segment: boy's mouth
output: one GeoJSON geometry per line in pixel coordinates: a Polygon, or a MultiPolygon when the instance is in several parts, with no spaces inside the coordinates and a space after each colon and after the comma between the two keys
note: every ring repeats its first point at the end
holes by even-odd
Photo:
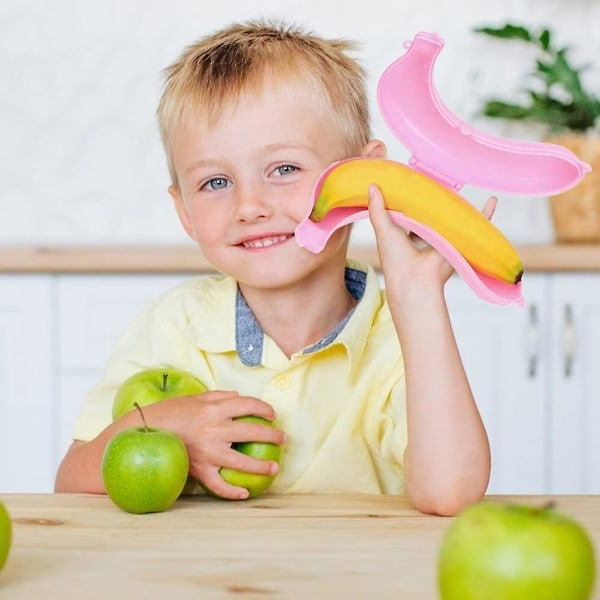
{"type": "Polygon", "coordinates": [[[237,244],[237,245],[247,249],[262,249],[282,244],[294,236],[292,233],[284,233],[282,234],[271,234],[263,236],[258,236],[246,239],[237,244]]]}

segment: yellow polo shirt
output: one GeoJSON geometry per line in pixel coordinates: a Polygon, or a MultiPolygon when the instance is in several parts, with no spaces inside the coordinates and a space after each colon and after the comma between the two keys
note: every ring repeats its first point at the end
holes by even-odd
{"type": "Polygon", "coordinates": [[[288,438],[278,475],[268,493],[351,493],[398,494],[404,492],[402,460],[407,441],[404,374],[401,352],[389,310],[375,272],[370,266],[348,259],[346,267],[346,285],[359,301],[343,321],[319,342],[294,354],[288,359],[272,339],[262,331],[245,302],[234,279],[220,274],[203,275],[189,280],[167,292],[149,304],[119,340],[112,353],[103,377],[88,393],[73,431],[73,439],[91,440],[112,422],[112,403],[117,389],[126,378],[142,369],[168,366],[190,371],[211,389],[237,390],[240,394],[258,397],[273,406],[277,415],[276,426],[287,432],[288,438]]]}

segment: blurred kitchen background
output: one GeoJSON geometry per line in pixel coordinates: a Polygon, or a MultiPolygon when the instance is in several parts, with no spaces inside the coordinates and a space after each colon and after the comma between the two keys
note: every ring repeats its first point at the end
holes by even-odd
{"type": "MultiPolygon", "coordinates": [[[[0,5],[0,364],[0,492],[51,491],[57,466],[70,442],[70,430],[86,390],[98,379],[113,343],[143,305],[164,290],[207,268],[177,222],[167,191],[168,175],[154,115],[161,88],[161,72],[190,42],[230,22],[262,17],[287,20],[327,37],[347,37],[361,43],[356,56],[370,74],[369,88],[374,136],[387,142],[389,157],[406,163],[410,154],[385,126],[374,101],[377,81],[385,67],[404,52],[403,43],[420,31],[438,32],[446,42],[434,69],[435,84],[444,103],[463,120],[484,131],[517,139],[542,140],[559,133],[600,170],[599,120],[577,132],[572,123],[555,133],[548,124],[486,117],[482,109],[489,98],[524,105],[532,101],[526,90],[544,91],[541,79],[531,76],[542,54],[539,45],[474,33],[475,27],[520,24],[538,37],[547,28],[554,48],[568,47],[568,63],[579,70],[583,90],[600,98],[600,0],[419,1],[294,1],[104,0],[4,0],[0,5]]],[[[487,305],[456,276],[447,284],[447,295],[463,359],[492,443],[493,469],[490,493],[600,493],[600,377],[597,366],[600,347],[600,191],[590,185],[594,172],[566,198],[556,199],[500,195],[494,222],[522,253],[526,270],[523,285],[526,307],[487,305]]],[[[376,262],[370,224],[359,222],[353,234],[354,254],[376,262]]],[[[493,191],[466,187],[460,192],[479,208],[493,191]]],[[[566,106],[574,99],[557,84],[551,91],[566,106]]]]}

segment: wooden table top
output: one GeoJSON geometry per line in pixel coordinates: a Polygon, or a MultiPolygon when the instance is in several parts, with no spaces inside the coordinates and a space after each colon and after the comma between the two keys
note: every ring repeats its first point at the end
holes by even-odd
{"type": "MultiPolygon", "coordinates": [[[[213,267],[208,263],[196,246],[190,243],[186,245],[121,245],[89,246],[14,246],[0,244],[0,273],[193,273],[213,271],[213,267]]],[[[526,273],[540,271],[595,272],[600,271],[600,244],[522,244],[516,246],[526,273]]],[[[370,264],[380,271],[380,263],[375,244],[367,246],[350,245],[349,256],[370,264]]]]}
{"type": "MultiPolygon", "coordinates": [[[[305,495],[267,496],[242,502],[233,502],[204,497],[183,497],[167,512],[135,516],[121,511],[104,496],[77,494],[2,494],[2,499],[14,521],[13,543],[7,564],[0,576],[0,597],[12,600],[94,599],[131,600],[136,598],[169,600],[196,599],[296,599],[307,598],[384,600],[388,598],[413,600],[436,599],[436,558],[442,535],[453,519],[424,515],[411,508],[404,496],[340,495],[305,495]]],[[[559,510],[582,522],[600,549],[600,496],[492,496],[488,499],[541,505],[551,498],[559,510]]]]}

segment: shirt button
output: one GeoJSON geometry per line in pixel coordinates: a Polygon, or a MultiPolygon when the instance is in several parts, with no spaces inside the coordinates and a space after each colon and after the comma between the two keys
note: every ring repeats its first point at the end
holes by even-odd
{"type": "Polygon", "coordinates": [[[278,377],[276,381],[276,383],[279,389],[284,390],[288,389],[290,387],[291,383],[290,377],[286,376],[287,375],[283,375],[279,377],[278,377]]]}

